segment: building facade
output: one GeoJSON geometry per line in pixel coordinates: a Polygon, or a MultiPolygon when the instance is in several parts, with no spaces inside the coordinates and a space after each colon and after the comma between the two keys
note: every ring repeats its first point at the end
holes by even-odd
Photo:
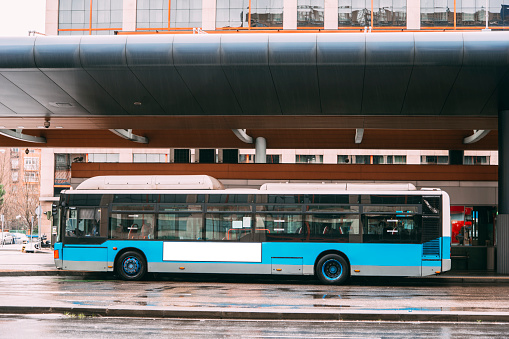
{"type": "Polygon", "coordinates": [[[377,30],[381,31],[428,30],[466,30],[487,28],[495,30],[505,30],[509,25],[509,0],[503,0],[365,0],[47,0],[46,27],[46,35],[107,35],[121,33],[173,32],[256,31],[304,31],[308,30],[347,31],[377,30]]]}

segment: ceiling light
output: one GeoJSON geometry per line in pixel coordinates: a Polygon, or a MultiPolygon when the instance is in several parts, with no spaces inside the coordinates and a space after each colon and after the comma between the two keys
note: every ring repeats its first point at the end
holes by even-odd
{"type": "Polygon", "coordinates": [[[135,104],[133,105],[137,106],[141,106],[143,104],[141,102],[137,101],[133,103],[135,104]]]}
{"type": "Polygon", "coordinates": [[[49,102],[49,106],[50,105],[54,107],[60,108],[64,108],[73,107],[73,104],[68,102],[49,102]]]}

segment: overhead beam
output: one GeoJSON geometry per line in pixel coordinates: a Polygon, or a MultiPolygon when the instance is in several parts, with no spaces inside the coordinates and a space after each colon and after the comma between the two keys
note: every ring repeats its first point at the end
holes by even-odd
{"type": "Polygon", "coordinates": [[[237,137],[243,142],[245,143],[252,144],[253,142],[253,138],[246,133],[246,129],[232,129],[232,130],[237,137]]]}
{"type": "Polygon", "coordinates": [[[132,133],[132,129],[110,129],[111,132],[127,140],[139,143],[148,144],[149,142],[148,138],[140,136],[137,135],[132,133]]]}
{"type": "Polygon", "coordinates": [[[491,130],[474,130],[472,135],[463,139],[463,143],[466,144],[471,144],[477,142],[486,136],[490,131],[491,130]]]}
{"type": "Polygon", "coordinates": [[[364,132],[364,129],[356,129],[355,138],[355,143],[358,144],[362,143],[363,136],[364,132]]]}
{"type": "Polygon", "coordinates": [[[14,130],[10,129],[0,129],[0,135],[1,135],[17,140],[26,142],[37,143],[46,143],[46,138],[23,134],[21,129],[14,130]]]}

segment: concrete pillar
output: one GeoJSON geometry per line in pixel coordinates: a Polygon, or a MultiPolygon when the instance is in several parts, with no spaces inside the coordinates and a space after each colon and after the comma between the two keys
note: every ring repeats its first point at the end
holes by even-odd
{"type": "Polygon", "coordinates": [[[296,30],[297,28],[297,0],[284,0],[283,17],[283,29],[286,30],[296,30]]]}
{"type": "Polygon", "coordinates": [[[123,25],[122,30],[125,31],[132,32],[136,30],[137,1],[135,0],[123,0],[123,25]]]}
{"type": "Polygon", "coordinates": [[[262,137],[257,137],[255,140],[255,163],[266,163],[266,139],[262,137]]]}
{"type": "Polygon", "coordinates": [[[415,30],[420,29],[420,14],[421,8],[420,4],[421,0],[407,0],[407,29],[415,30]]]}
{"type": "Polygon", "coordinates": [[[42,32],[48,35],[58,35],[58,16],[59,4],[59,0],[46,0],[46,4],[45,27],[45,32],[42,32]]]}
{"type": "Polygon", "coordinates": [[[216,26],[216,0],[202,0],[202,29],[205,30],[215,30],[216,26]]]}
{"type": "Polygon", "coordinates": [[[499,111],[498,120],[498,139],[499,157],[498,180],[498,215],[496,229],[497,255],[497,272],[503,274],[509,274],[509,110],[499,111]]]}
{"type": "Polygon", "coordinates": [[[337,30],[338,28],[338,0],[324,0],[324,29],[329,30],[337,30]]]}

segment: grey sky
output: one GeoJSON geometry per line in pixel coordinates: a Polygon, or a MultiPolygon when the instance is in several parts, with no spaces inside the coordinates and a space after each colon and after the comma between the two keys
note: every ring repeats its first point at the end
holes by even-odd
{"type": "Polygon", "coordinates": [[[0,36],[28,36],[28,31],[36,31],[41,33],[45,33],[45,14],[46,0],[0,0],[0,36]]]}

